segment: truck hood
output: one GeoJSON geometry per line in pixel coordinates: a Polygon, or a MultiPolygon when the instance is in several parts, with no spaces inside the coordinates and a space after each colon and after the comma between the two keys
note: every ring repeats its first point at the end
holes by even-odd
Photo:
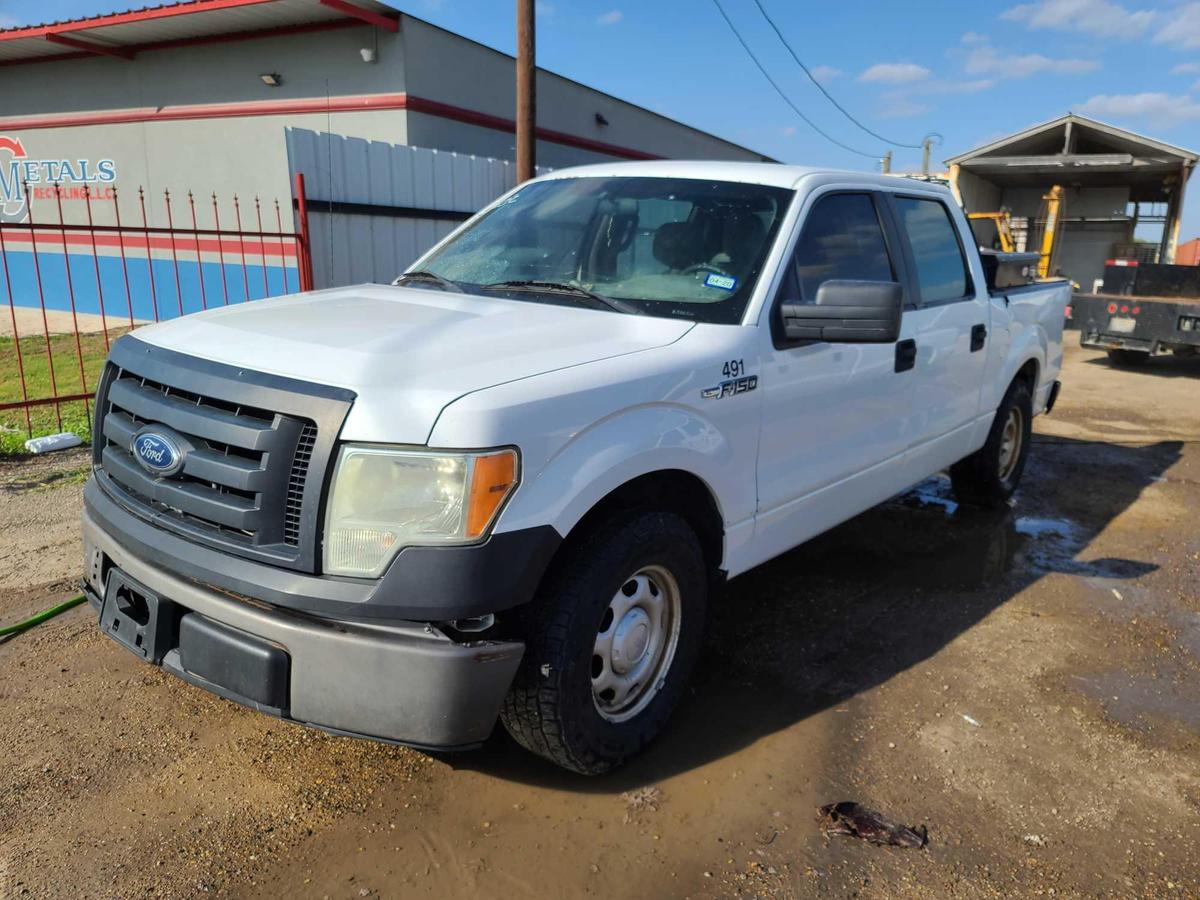
{"type": "Polygon", "coordinates": [[[342,432],[343,439],[424,445],[440,412],[452,401],[474,391],[559,369],[668,345],[686,334],[692,322],[417,288],[363,285],[223,307],[137,330],[137,337],[147,343],[214,361],[352,390],[358,395],[342,432]]]}

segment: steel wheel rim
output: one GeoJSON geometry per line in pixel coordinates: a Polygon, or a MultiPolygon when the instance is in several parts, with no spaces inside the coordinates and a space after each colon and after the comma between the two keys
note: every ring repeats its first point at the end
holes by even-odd
{"type": "Polygon", "coordinates": [[[1015,469],[1020,456],[1024,437],[1023,432],[1023,415],[1019,407],[1013,407],[1008,412],[1001,436],[999,458],[999,476],[1001,480],[1007,480],[1012,474],[1015,469]]]}
{"type": "Polygon", "coordinates": [[[593,648],[591,664],[592,697],[597,711],[606,720],[616,723],[627,721],[643,711],[663,687],[678,646],[681,622],[682,604],[679,588],[674,576],[662,566],[653,565],[641,568],[624,580],[602,614],[593,648]]]}

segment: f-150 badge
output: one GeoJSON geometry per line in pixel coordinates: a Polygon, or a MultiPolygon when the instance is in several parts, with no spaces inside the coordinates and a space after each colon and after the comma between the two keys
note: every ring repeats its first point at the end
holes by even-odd
{"type": "Polygon", "coordinates": [[[757,375],[752,375],[724,381],[715,386],[702,390],[701,395],[703,399],[718,399],[748,392],[756,389],[758,380],[757,375]]]}

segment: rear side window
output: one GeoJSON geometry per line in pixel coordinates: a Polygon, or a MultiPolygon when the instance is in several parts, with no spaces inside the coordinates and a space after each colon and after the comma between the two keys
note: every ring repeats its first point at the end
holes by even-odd
{"type": "Polygon", "coordinates": [[[902,227],[908,238],[914,258],[918,283],[922,302],[928,304],[964,299],[968,291],[967,269],[955,228],[944,205],[939,201],[898,197],[896,203],[902,227]]]}
{"type": "Polygon", "coordinates": [[[827,280],[849,280],[894,281],[895,276],[873,199],[869,194],[833,194],[820,198],[809,213],[795,253],[795,273],[798,278],[801,302],[814,304],[818,287],[827,280]]]}

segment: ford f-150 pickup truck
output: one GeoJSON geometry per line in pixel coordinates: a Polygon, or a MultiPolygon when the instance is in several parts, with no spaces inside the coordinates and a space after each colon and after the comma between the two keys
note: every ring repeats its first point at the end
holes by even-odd
{"type": "Polygon", "coordinates": [[[713,588],[946,468],[960,500],[992,506],[1008,502],[1023,472],[1033,416],[1051,408],[1057,392],[1067,282],[991,288],[967,220],[944,187],[912,180],[764,164],[647,161],[559,170],[520,186],[466,222],[390,285],[361,285],[213,310],[127,334],[115,343],[97,392],[93,474],[84,491],[85,585],[104,631],[143,659],[234,702],[330,731],[438,749],[478,746],[500,720],[522,746],[585,774],[607,771],[644,747],[664,725],[697,662],[713,588]]]}

